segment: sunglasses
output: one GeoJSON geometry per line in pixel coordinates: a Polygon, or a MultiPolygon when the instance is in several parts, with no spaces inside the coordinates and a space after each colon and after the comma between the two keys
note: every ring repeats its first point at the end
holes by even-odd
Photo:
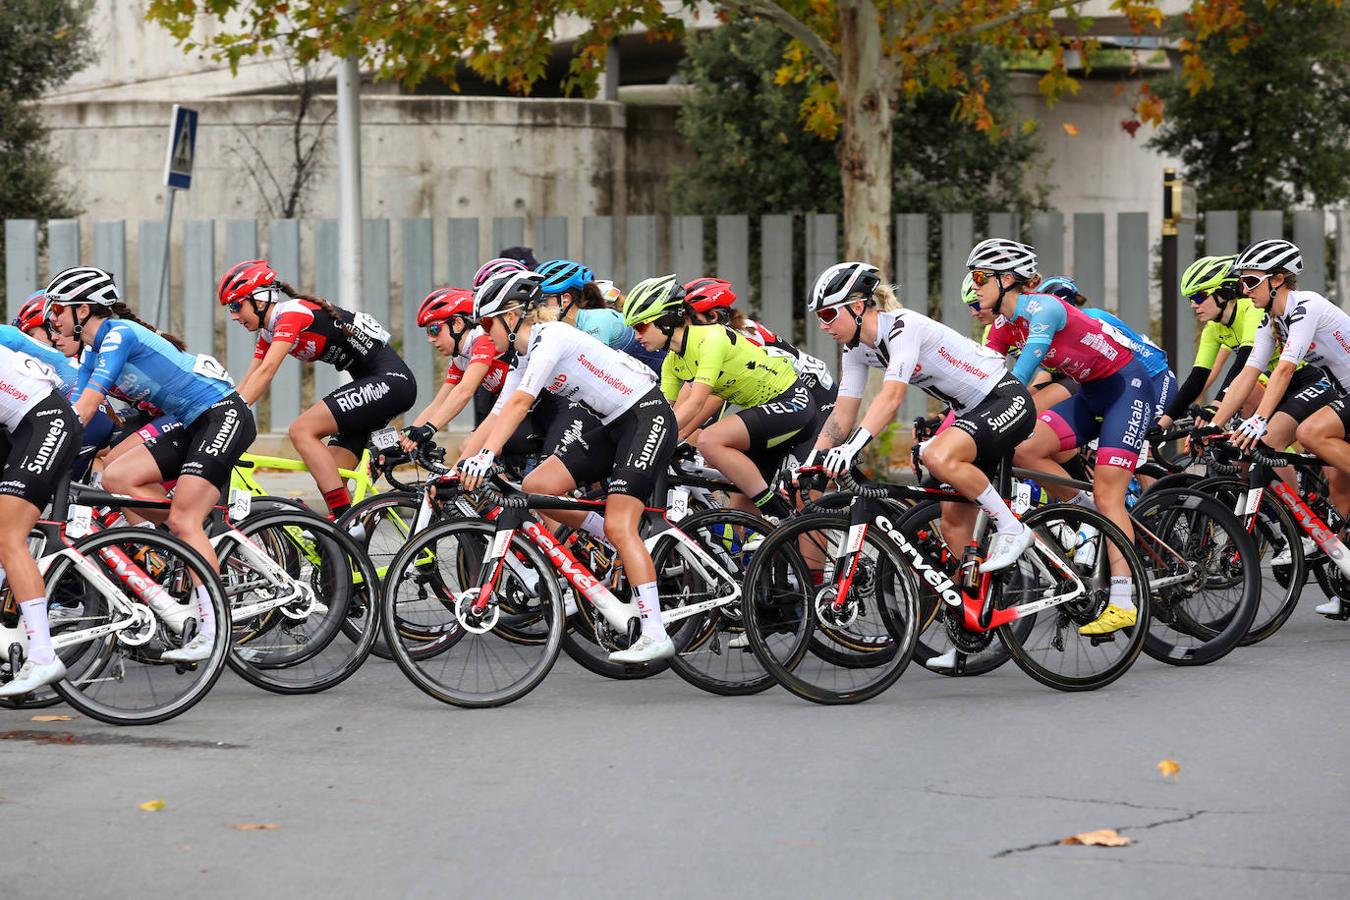
{"type": "Polygon", "coordinates": [[[650,328],[655,327],[655,323],[651,321],[643,322],[633,325],[634,332],[638,334],[644,334],[650,328]]]}
{"type": "Polygon", "coordinates": [[[1247,292],[1253,291],[1265,281],[1272,277],[1273,273],[1266,273],[1262,275],[1244,275],[1240,277],[1240,284],[1243,290],[1247,292]]]}
{"type": "Polygon", "coordinates": [[[237,314],[243,309],[243,301],[232,301],[227,304],[227,307],[230,312],[237,314]]]}
{"type": "Polygon", "coordinates": [[[1187,295],[1186,294],[1186,299],[1193,305],[1197,306],[1205,302],[1213,293],[1206,291],[1200,291],[1187,295]]]}
{"type": "Polygon", "coordinates": [[[481,326],[485,332],[489,331],[493,328],[495,321],[495,316],[482,316],[479,321],[481,326]]]}
{"type": "Polygon", "coordinates": [[[842,310],[840,305],[835,307],[830,307],[817,310],[816,314],[820,322],[824,325],[829,325],[836,319],[842,310]]]}
{"type": "Polygon", "coordinates": [[[427,334],[433,337],[438,336],[445,327],[442,323],[437,322],[431,324],[426,327],[427,334]]]}
{"type": "Polygon", "coordinates": [[[970,273],[973,285],[977,287],[982,287],[992,279],[996,277],[996,273],[980,270],[972,270],[970,273]]]}

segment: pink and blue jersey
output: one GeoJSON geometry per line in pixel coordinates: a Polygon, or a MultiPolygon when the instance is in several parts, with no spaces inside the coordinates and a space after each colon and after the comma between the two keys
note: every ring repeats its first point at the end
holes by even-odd
{"type": "Polygon", "coordinates": [[[1135,357],[1126,345],[1110,335],[1101,323],[1056,296],[1044,294],[1022,294],[1018,299],[1015,313],[1011,319],[1000,317],[991,329],[985,344],[1005,355],[1016,345],[1022,348],[1012,374],[1025,384],[1029,384],[1039,366],[1058,371],[1082,384],[1116,374],[1135,357]]]}

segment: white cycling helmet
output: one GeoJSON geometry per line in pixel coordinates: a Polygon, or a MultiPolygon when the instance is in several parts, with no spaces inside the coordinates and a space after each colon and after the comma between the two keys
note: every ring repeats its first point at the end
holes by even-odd
{"type": "Polygon", "coordinates": [[[541,287],[544,276],[531,271],[507,271],[491,277],[475,290],[472,316],[475,321],[513,311],[530,309],[540,301],[541,287]]]}
{"type": "Polygon", "coordinates": [[[1288,241],[1280,239],[1256,241],[1246,248],[1238,257],[1232,268],[1236,271],[1247,270],[1256,270],[1264,272],[1286,272],[1297,275],[1303,268],[1301,252],[1297,246],[1288,241]]]}
{"type": "Polygon", "coordinates": [[[858,298],[854,295],[861,294],[863,299],[869,299],[880,282],[878,267],[862,262],[845,262],[831,266],[818,276],[813,285],[808,301],[808,311],[813,312],[845,303],[858,298]]]}
{"type": "Polygon", "coordinates": [[[58,303],[68,306],[87,304],[99,306],[111,306],[121,301],[120,295],[111,274],[99,268],[80,266],[64,269],[52,278],[46,289],[46,304],[58,303]]]}
{"type": "Polygon", "coordinates": [[[1024,280],[1034,277],[1037,273],[1037,258],[1035,249],[1028,245],[1008,239],[992,238],[980,242],[971,250],[966,262],[966,268],[972,270],[979,269],[1002,273],[1009,272],[1024,280]]]}

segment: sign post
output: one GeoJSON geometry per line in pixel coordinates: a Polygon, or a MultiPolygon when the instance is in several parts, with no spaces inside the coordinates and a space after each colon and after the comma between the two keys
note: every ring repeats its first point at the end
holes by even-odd
{"type": "Polygon", "coordinates": [[[1163,178],[1162,267],[1162,337],[1163,347],[1168,359],[1179,360],[1180,343],[1179,330],[1179,225],[1195,223],[1198,219],[1194,187],[1184,183],[1175,169],[1165,167],[1163,178]]]}
{"type": "Polygon", "coordinates": [[[163,318],[168,312],[167,296],[170,277],[170,258],[171,232],[175,195],[177,191],[190,189],[195,156],[195,145],[198,121],[198,111],[175,104],[172,109],[172,118],[166,157],[164,182],[166,189],[165,210],[164,249],[159,287],[156,297],[155,308],[149,321],[158,327],[169,327],[163,318]]]}

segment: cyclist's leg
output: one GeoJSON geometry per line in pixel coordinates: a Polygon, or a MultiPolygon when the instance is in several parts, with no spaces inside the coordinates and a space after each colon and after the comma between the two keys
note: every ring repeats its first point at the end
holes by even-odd
{"type": "Polygon", "coordinates": [[[765,404],[738,412],[702,430],[697,443],[701,453],[750,499],[759,510],[781,517],[790,511],[781,499],[771,495],[765,472],[772,473],[795,444],[797,436],[814,424],[817,412],[815,400],[806,384],[799,380],[787,391],[765,404]]]}
{"type": "MultiPolygon", "coordinates": [[[[121,452],[104,470],[103,486],[111,492],[141,499],[166,500],[167,494],[162,483],[166,477],[173,477],[186,449],[186,432],[181,431],[154,438],[150,443],[138,443],[121,452]]],[[[122,512],[128,522],[137,523],[148,521],[158,524],[165,523],[168,514],[166,510],[124,508],[122,512]]]]}
{"type": "Polygon", "coordinates": [[[1332,466],[1335,473],[1329,480],[1331,499],[1337,510],[1343,515],[1350,511],[1350,451],[1350,444],[1347,440],[1347,421],[1350,421],[1350,407],[1345,398],[1339,398],[1316,412],[1298,426],[1296,433],[1297,440],[1309,451],[1332,466]]]}

